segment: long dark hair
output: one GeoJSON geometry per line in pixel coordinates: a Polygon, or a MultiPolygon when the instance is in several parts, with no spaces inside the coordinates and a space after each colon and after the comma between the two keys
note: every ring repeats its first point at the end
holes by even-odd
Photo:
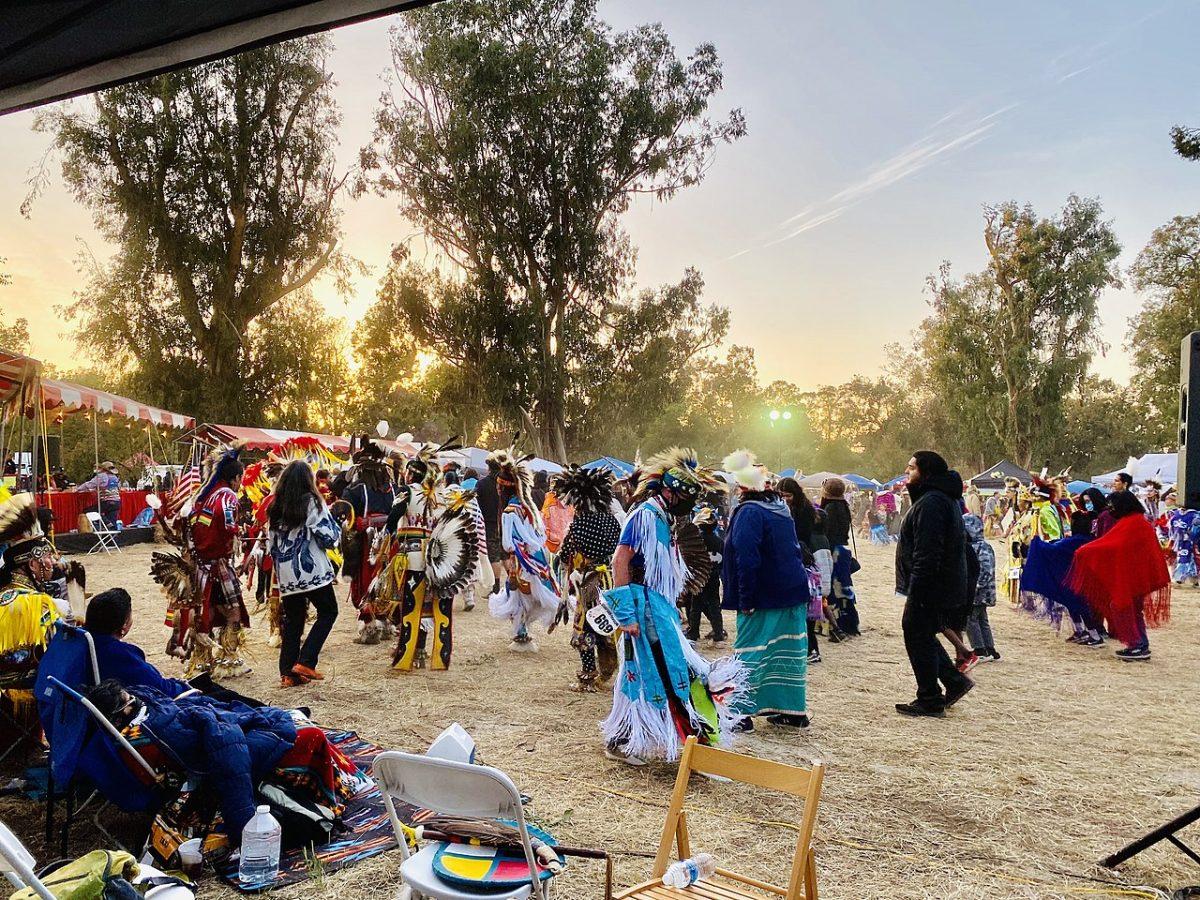
{"type": "Polygon", "coordinates": [[[777,484],[776,491],[781,494],[787,493],[791,496],[791,500],[787,501],[794,519],[811,525],[816,517],[816,508],[796,479],[790,476],[782,478],[777,484]]]}
{"type": "Polygon", "coordinates": [[[310,502],[314,501],[319,503],[323,502],[317,490],[312,470],[307,462],[299,459],[288,464],[277,481],[269,514],[270,526],[272,530],[289,531],[302,525],[308,520],[310,502]]]}
{"type": "Polygon", "coordinates": [[[1120,519],[1133,514],[1145,515],[1145,508],[1135,495],[1130,490],[1115,492],[1109,496],[1109,506],[1114,519],[1120,519]]]}

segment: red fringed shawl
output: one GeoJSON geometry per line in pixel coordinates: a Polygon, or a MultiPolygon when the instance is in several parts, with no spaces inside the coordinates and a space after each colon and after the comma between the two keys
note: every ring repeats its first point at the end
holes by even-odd
{"type": "Polygon", "coordinates": [[[1094,614],[1107,622],[1109,632],[1124,644],[1131,645],[1139,640],[1136,615],[1137,604],[1141,601],[1147,627],[1154,627],[1169,621],[1171,584],[1169,572],[1154,529],[1142,515],[1132,514],[1119,519],[1108,532],[1077,550],[1068,577],[1070,588],[1085,598],[1094,614]]]}

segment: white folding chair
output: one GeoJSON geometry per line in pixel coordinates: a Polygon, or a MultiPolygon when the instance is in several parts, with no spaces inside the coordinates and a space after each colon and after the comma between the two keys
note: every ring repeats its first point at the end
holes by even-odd
{"type": "MultiPolygon", "coordinates": [[[[394,799],[443,814],[475,818],[506,819],[516,822],[530,872],[538,870],[518,790],[506,774],[494,768],[387,750],[375,759],[372,769],[373,776],[383,796],[403,858],[401,872],[404,883],[411,887],[417,900],[480,900],[481,892],[464,890],[442,881],[432,868],[436,848],[431,843],[411,855],[394,804],[394,799]]],[[[534,895],[534,886],[526,884],[508,891],[487,893],[488,900],[526,900],[534,895]]],[[[544,900],[550,896],[548,879],[539,882],[536,896],[544,900]]]]}
{"type": "Polygon", "coordinates": [[[54,896],[36,874],[34,870],[35,859],[5,824],[0,821],[0,870],[17,891],[29,887],[43,900],[55,900],[54,896]]]}
{"type": "Polygon", "coordinates": [[[121,549],[115,538],[120,533],[109,526],[99,512],[86,512],[85,516],[96,538],[96,543],[88,550],[88,554],[102,550],[107,553],[114,551],[121,553],[121,549]]]}

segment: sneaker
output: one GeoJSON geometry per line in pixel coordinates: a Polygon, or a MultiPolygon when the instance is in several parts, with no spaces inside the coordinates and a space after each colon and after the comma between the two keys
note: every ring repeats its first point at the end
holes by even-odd
{"type": "Polygon", "coordinates": [[[807,728],[811,725],[808,715],[776,714],[768,716],[768,721],[777,726],[783,727],[800,728],[807,728]]]}
{"type": "Polygon", "coordinates": [[[298,675],[308,680],[312,680],[319,681],[324,680],[325,676],[316,669],[300,664],[296,664],[291,670],[293,675],[298,675]]]}
{"type": "Polygon", "coordinates": [[[979,657],[974,653],[972,653],[956,665],[959,672],[964,674],[970,671],[977,666],[979,662],[979,657]]]}
{"type": "Polygon", "coordinates": [[[808,661],[809,665],[819,663],[823,660],[818,649],[813,651],[808,654],[808,661]]]}
{"type": "Polygon", "coordinates": [[[628,753],[616,747],[606,747],[604,754],[607,759],[624,763],[632,767],[643,767],[647,765],[647,761],[641,758],[628,753]]]}
{"type": "Polygon", "coordinates": [[[903,715],[911,717],[922,717],[945,718],[945,711],[943,707],[923,703],[919,701],[915,701],[911,703],[898,703],[894,705],[897,712],[903,715]]]}
{"type": "Polygon", "coordinates": [[[989,651],[982,649],[973,651],[976,658],[976,665],[994,661],[994,658],[989,651]]]}
{"type": "Polygon", "coordinates": [[[947,690],[945,700],[945,707],[948,708],[952,706],[964,697],[968,692],[974,688],[975,684],[971,679],[964,678],[962,684],[952,690],[947,690]]]}
{"type": "Polygon", "coordinates": [[[733,733],[752,733],[755,729],[754,723],[751,717],[747,716],[738,720],[732,727],[733,733]]]}
{"type": "Polygon", "coordinates": [[[1076,632],[1066,639],[1067,643],[1083,644],[1087,642],[1089,638],[1087,634],[1083,632],[1076,632]]]}
{"type": "Polygon", "coordinates": [[[1149,647],[1132,647],[1116,651],[1115,656],[1123,661],[1149,661],[1151,657],[1151,653],[1149,647]]]}
{"type": "Polygon", "coordinates": [[[1079,643],[1084,646],[1095,649],[1104,646],[1106,641],[1101,637],[1098,636],[1094,637],[1087,637],[1079,643]]]}
{"type": "Polygon", "coordinates": [[[988,648],[988,652],[992,660],[997,662],[1001,660],[1001,655],[993,646],[992,648],[988,648]]]}

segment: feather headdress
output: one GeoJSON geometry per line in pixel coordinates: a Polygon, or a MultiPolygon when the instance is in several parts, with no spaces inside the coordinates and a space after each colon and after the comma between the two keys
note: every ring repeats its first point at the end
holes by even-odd
{"type": "Polygon", "coordinates": [[[688,448],[675,447],[656,455],[647,460],[641,473],[633,495],[635,500],[643,500],[658,493],[665,488],[677,490],[697,496],[707,490],[724,490],[725,486],[710,469],[700,466],[695,451],[688,448]]]}
{"type": "Polygon", "coordinates": [[[757,464],[757,459],[751,451],[743,449],[730,454],[724,458],[722,465],[725,471],[732,475],[736,484],[743,489],[754,491],[765,491],[767,480],[765,470],[757,464]]]}
{"type": "Polygon", "coordinates": [[[36,502],[33,493],[23,492],[11,496],[0,504],[0,544],[11,544],[23,540],[40,536],[41,532],[36,513],[36,502]]]}
{"type": "Polygon", "coordinates": [[[528,512],[534,522],[541,526],[542,520],[540,510],[533,501],[532,493],[533,477],[527,463],[534,458],[534,454],[525,454],[518,450],[517,443],[521,434],[517,433],[513,437],[513,442],[509,448],[494,451],[487,457],[489,464],[495,463],[497,470],[497,482],[500,487],[511,489],[516,495],[520,503],[528,512]]]}
{"type": "Polygon", "coordinates": [[[587,469],[572,464],[552,479],[552,487],[561,502],[581,512],[601,512],[609,509],[613,496],[614,475],[609,469],[602,467],[587,469]]]}
{"type": "Polygon", "coordinates": [[[192,503],[193,510],[199,510],[216,487],[222,475],[228,468],[229,463],[237,461],[245,445],[245,441],[236,441],[227,448],[216,448],[210,455],[208,461],[209,471],[205,482],[192,503]]]}

